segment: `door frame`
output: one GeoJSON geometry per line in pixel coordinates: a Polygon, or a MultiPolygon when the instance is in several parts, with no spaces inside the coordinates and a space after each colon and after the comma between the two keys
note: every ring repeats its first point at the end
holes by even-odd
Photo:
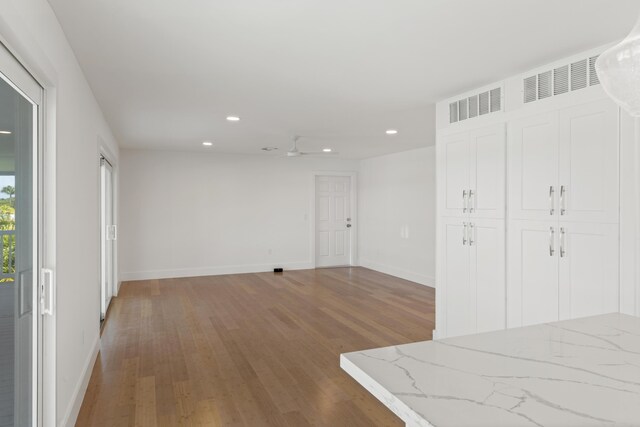
{"type": "Polygon", "coordinates": [[[357,172],[353,171],[338,172],[334,171],[313,171],[311,174],[310,184],[311,188],[310,207],[310,251],[311,257],[310,264],[313,269],[317,268],[316,265],[316,177],[322,176],[349,177],[351,182],[350,189],[351,219],[353,218],[350,237],[350,266],[358,266],[358,232],[359,224],[357,212],[357,172]]]}
{"type": "MultiPolygon", "coordinates": [[[[104,247],[105,230],[103,226],[103,220],[102,216],[104,207],[103,202],[103,189],[102,158],[109,165],[111,172],[111,218],[113,225],[117,226],[116,210],[117,212],[116,200],[117,196],[116,191],[116,164],[111,160],[112,156],[105,153],[109,152],[108,148],[101,144],[98,166],[100,176],[98,194],[100,195],[99,200],[99,239],[100,243],[99,258],[99,264],[100,268],[99,275],[100,299],[99,303],[100,309],[100,320],[105,321],[109,306],[105,307],[104,319],[102,317],[103,289],[102,290],[103,280],[103,263],[105,260],[103,251],[104,247]]],[[[119,288],[117,269],[117,240],[113,239],[111,266],[112,284],[111,292],[113,297],[117,296],[119,288]]],[[[102,139],[98,137],[99,145],[102,139]]]]}
{"type": "Polygon", "coordinates": [[[56,302],[56,172],[56,130],[58,77],[54,68],[42,51],[41,47],[32,39],[21,34],[8,22],[18,14],[12,6],[7,5],[7,10],[0,17],[0,43],[33,78],[43,89],[41,110],[39,114],[40,130],[38,148],[39,152],[38,171],[39,191],[38,198],[39,220],[39,268],[46,268],[52,270],[53,290],[51,297],[53,301],[53,314],[42,316],[37,303],[38,312],[37,316],[42,335],[40,342],[40,363],[39,389],[34,397],[39,400],[39,412],[35,421],[41,426],[53,426],[57,424],[56,405],[56,321],[57,317],[56,302]]]}

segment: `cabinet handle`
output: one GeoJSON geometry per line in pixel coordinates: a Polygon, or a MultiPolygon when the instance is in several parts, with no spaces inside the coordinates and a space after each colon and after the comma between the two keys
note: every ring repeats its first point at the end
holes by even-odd
{"type": "Polygon", "coordinates": [[[464,189],[462,193],[463,201],[463,213],[466,213],[467,211],[467,191],[465,190],[464,189]]]}
{"type": "Polygon", "coordinates": [[[560,256],[561,258],[565,257],[566,253],[565,246],[565,231],[563,227],[561,227],[560,230],[560,236],[561,234],[560,241],[560,256]]]}
{"type": "Polygon", "coordinates": [[[561,215],[565,215],[565,210],[566,212],[565,205],[565,187],[563,184],[560,189],[560,213],[561,215]]]}
{"type": "Polygon", "coordinates": [[[552,227],[550,227],[549,246],[549,252],[550,256],[554,256],[555,251],[554,244],[554,228],[552,227]]]}
{"type": "Polygon", "coordinates": [[[475,194],[476,193],[472,190],[469,190],[468,194],[469,208],[469,212],[472,213],[474,212],[475,194]]]}
{"type": "Polygon", "coordinates": [[[467,244],[467,223],[465,222],[463,222],[463,235],[462,244],[465,245],[467,244]]]}
{"type": "Polygon", "coordinates": [[[468,240],[469,246],[472,246],[474,243],[473,237],[474,235],[474,225],[473,223],[469,223],[469,231],[468,240]]]}
{"type": "Polygon", "coordinates": [[[553,186],[550,186],[549,191],[549,197],[550,211],[550,215],[553,216],[555,211],[554,206],[554,195],[555,191],[553,186]]]}

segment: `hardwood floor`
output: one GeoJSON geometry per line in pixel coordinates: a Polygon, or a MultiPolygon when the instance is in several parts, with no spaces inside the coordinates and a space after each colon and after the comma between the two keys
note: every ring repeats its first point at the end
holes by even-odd
{"type": "Polygon", "coordinates": [[[435,291],[430,288],[362,268],[338,268],[286,272],[281,275],[265,273],[130,282],[123,284],[118,297],[114,299],[102,337],[102,345],[78,419],[77,426],[326,426],[401,426],[405,425],[339,367],[339,353],[430,339],[434,323],[435,291]]]}

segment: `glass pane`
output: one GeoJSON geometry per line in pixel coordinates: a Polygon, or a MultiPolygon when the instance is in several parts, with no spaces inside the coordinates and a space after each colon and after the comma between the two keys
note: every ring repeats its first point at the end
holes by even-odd
{"type": "Polygon", "coordinates": [[[37,116],[35,106],[4,80],[0,78],[0,250],[2,257],[0,272],[0,427],[19,426],[28,426],[32,424],[33,378],[33,266],[33,156],[35,120],[37,116]]]}

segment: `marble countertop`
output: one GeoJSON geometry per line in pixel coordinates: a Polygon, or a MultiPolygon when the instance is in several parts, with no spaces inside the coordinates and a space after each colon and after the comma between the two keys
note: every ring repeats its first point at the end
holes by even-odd
{"type": "Polygon", "coordinates": [[[619,314],[607,314],[599,316],[434,341],[428,341],[343,354],[340,361],[343,369],[410,426],[444,427],[449,426],[573,426],[640,425],[640,318],[619,314]]]}

